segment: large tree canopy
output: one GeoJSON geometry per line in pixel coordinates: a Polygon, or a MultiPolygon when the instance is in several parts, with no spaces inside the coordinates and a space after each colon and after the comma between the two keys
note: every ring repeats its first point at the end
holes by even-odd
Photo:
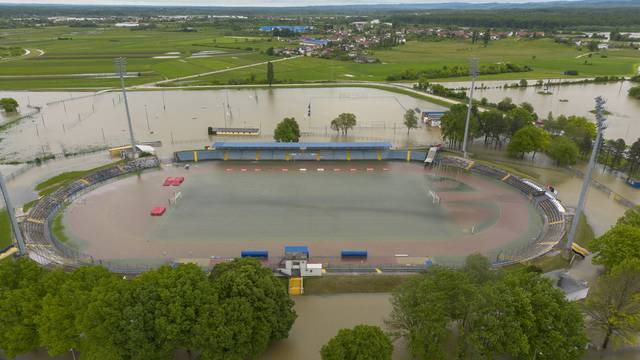
{"type": "Polygon", "coordinates": [[[321,352],[322,360],[391,360],[392,357],[393,347],[390,340],[379,327],[367,325],[358,325],[351,329],[343,329],[339,330],[338,334],[322,347],[321,352]]]}
{"type": "Polygon", "coordinates": [[[393,309],[390,323],[399,335],[407,339],[410,351],[417,359],[444,359],[451,344],[455,343],[459,358],[490,359],[502,357],[549,359],[580,359],[587,341],[584,333],[581,313],[574,305],[566,301],[562,292],[553,288],[550,282],[534,272],[522,271],[503,272],[489,270],[489,262],[476,255],[468,260],[463,270],[440,267],[431,268],[429,272],[406,282],[394,293],[392,299],[393,309]]]}
{"type": "Polygon", "coordinates": [[[300,137],[300,131],[299,126],[294,117],[286,118],[278,124],[274,132],[274,139],[279,142],[298,142],[300,137]]]}

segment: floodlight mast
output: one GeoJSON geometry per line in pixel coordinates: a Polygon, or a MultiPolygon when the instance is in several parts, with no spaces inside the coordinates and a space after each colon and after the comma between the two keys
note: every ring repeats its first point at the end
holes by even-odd
{"type": "Polygon", "coordinates": [[[466,117],[465,128],[463,143],[463,152],[464,158],[468,158],[467,149],[467,142],[469,129],[470,119],[472,109],[475,84],[476,79],[479,74],[479,68],[478,66],[479,62],[479,58],[470,58],[470,74],[472,79],[469,97],[468,109],[466,117]]]}
{"type": "Polygon", "coordinates": [[[567,240],[566,250],[571,251],[572,247],[577,231],[577,227],[580,220],[580,217],[583,211],[584,205],[591,180],[592,174],[599,149],[603,136],[603,132],[606,128],[606,123],[605,110],[604,106],[606,102],[600,95],[599,97],[595,98],[596,121],[597,131],[596,138],[582,186],[578,203],[567,240]]]}
{"type": "Polygon", "coordinates": [[[117,72],[120,78],[121,90],[123,95],[128,123],[129,132],[130,136],[131,148],[131,157],[136,159],[137,155],[137,150],[133,130],[131,117],[129,108],[128,104],[128,100],[126,91],[124,77],[126,73],[126,58],[120,57],[115,60],[117,72]]]}
{"type": "Polygon", "coordinates": [[[13,235],[17,243],[20,256],[23,256],[27,254],[26,247],[24,240],[17,221],[15,215],[14,207],[11,201],[4,177],[0,171],[0,188],[8,214],[13,235]]]}

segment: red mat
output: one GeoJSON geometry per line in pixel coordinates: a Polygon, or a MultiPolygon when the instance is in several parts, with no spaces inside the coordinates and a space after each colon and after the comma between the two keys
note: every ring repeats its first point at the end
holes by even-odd
{"type": "Polygon", "coordinates": [[[164,207],[154,207],[151,211],[151,216],[161,216],[166,212],[166,208],[164,207]]]}
{"type": "Polygon", "coordinates": [[[170,177],[167,177],[164,182],[163,185],[164,186],[168,186],[173,185],[174,182],[174,178],[170,177]]]}
{"type": "Polygon", "coordinates": [[[172,185],[175,186],[179,186],[184,182],[185,178],[183,177],[177,177],[173,179],[172,185]]]}

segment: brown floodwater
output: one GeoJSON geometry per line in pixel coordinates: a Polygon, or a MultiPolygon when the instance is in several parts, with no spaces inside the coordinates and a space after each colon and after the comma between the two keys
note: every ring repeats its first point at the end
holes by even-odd
{"type": "MultiPolygon", "coordinates": [[[[640,138],[640,127],[638,123],[640,119],[640,100],[627,96],[629,88],[638,85],[628,81],[602,84],[579,84],[550,86],[550,95],[539,94],[542,89],[537,87],[517,88],[511,88],[505,89],[501,87],[505,83],[510,84],[517,83],[516,79],[511,81],[477,81],[477,86],[486,86],[488,89],[477,89],[474,94],[475,99],[487,98],[491,102],[498,102],[508,96],[517,104],[524,102],[530,103],[541,118],[546,118],[549,112],[553,112],[554,116],[565,115],[575,115],[584,116],[595,122],[595,115],[590,112],[595,106],[594,97],[603,96],[607,102],[605,107],[612,114],[608,115],[608,127],[605,132],[605,138],[610,139],[623,138],[627,143],[631,143],[640,138]]],[[[453,88],[470,86],[468,82],[447,82],[442,85],[453,88]]]]}
{"type": "Polygon", "coordinates": [[[312,256],[323,262],[339,260],[340,249],[367,249],[370,263],[396,264],[395,253],[417,258],[433,257],[436,262],[459,262],[470,253],[481,252],[492,258],[502,250],[519,247],[535,238],[542,227],[541,218],[527,198],[506,184],[483,177],[454,170],[425,168],[420,164],[401,162],[303,162],[292,163],[267,161],[263,162],[214,162],[194,164],[189,170],[175,166],[165,166],[162,171],[148,172],[105,185],[75,200],[64,212],[65,229],[81,250],[99,259],[174,259],[185,258],[206,259],[238,256],[241,250],[267,250],[273,259],[279,258],[285,245],[308,245],[312,256]],[[166,177],[186,177],[181,187],[162,186],[166,177]],[[155,206],[167,207],[167,212],[162,217],[151,217],[148,212],[155,206]],[[167,200],[179,192],[180,197],[176,205],[169,205],[167,200]],[[434,203],[431,193],[438,195],[440,202],[434,203]]]}
{"type": "MultiPolygon", "coordinates": [[[[440,143],[440,132],[422,127],[408,134],[403,124],[403,115],[407,109],[442,110],[441,106],[407,96],[368,88],[316,88],[312,89],[255,89],[180,91],[141,91],[128,93],[135,137],[139,141],[162,141],[162,146],[157,150],[161,156],[170,157],[174,150],[201,148],[217,140],[272,140],[275,127],[284,117],[296,117],[305,141],[350,141],[387,140],[400,147],[440,143]],[[210,127],[260,128],[260,135],[256,137],[209,137],[206,129],[210,127]],[[346,136],[339,136],[330,127],[331,120],[344,111],[356,114],[358,125],[346,136]]],[[[120,93],[107,93],[96,95],[92,93],[48,92],[0,92],[0,97],[14,97],[22,104],[29,103],[43,107],[41,114],[25,119],[8,131],[0,145],[0,156],[12,160],[27,160],[44,153],[63,154],[110,146],[119,146],[129,142],[124,102],[120,93]]]]}

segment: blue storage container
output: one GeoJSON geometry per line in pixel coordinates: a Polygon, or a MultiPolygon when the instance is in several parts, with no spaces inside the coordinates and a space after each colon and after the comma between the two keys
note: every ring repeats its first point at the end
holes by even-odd
{"type": "Polygon", "coordinates": [[[247,257],[264,258],[268,258],[268,251],[266,250],[242,250],[241,253],[241,257],[247,257]]]}
{"type": "Polygon", "coordinates": [[[344,257],[350,257],[367,258],[368,254],[367,250],[342,250],[341,252],[341,256],[344,257]]]}

